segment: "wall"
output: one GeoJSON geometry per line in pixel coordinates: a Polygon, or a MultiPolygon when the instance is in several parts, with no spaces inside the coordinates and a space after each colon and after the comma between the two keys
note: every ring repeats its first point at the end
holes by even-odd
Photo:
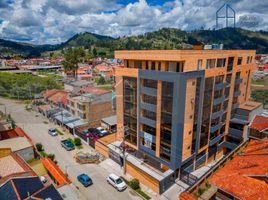
{"type": "Polygon", "coordinates": [[[133,165],[127,161],[126,162],[126,172],[135,178],[137,178],[140,182],[141,183],[147,186],[155,192],[158,193],[160,192],[159,183],[158,181],[144,172],[133,165]]]}

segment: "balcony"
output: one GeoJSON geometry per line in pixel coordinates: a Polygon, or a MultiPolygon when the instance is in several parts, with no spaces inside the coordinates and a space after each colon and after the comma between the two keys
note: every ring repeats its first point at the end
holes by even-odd
{"type": "Polygon", "coordinates": [[[222,110],[212,113],[211,118],[214,119],[215,119],[223,115],[225,111],[223,110],[222,110]]]}
{"type": "Polygon", "coordinates": [[[241,139],[243,138],[243,131],[237,129],[231,128],[229,128],[229,135],[236,138],[241,139]]]}
{"type": "Polygon", "coordinates": [[[241,84],[242,83],[242,79],[240,78],[236,78],[235,83],[236,84],[241,84]]]}
{"type": "Polygon", "coordinates": [[[240,96],[241,92],[240,90],[234,92],[234,97],[236,97],[240,96]]]}
{"type": "Polygon", "coordinates": [[[213,105],[215,106],[220,104],[224,102],[226,98],[225,95],[216,99],[214,99],[214,101],[213,105]]]}
{"type": "Polygon", "coordinates": [[[221,83],[215,84],[214,89],[214,91],[217,91],[225,88],[230,86],[230,84],[226,82],[225,83],[221,83]]]}
{"type": "Polygon", "coordinates": [[[205,153],[204,155],[200,157],[200,158],[196,160],[196,165],[195,163],[196,167],[197,167],[204,163],[206,160],[206,156],[207,156],[205,153]]]}
{"type": "Polygon", "coordinates": [[[211,146],[215,144],[220,141],[223,135],[219,135],[213,139],[209,141],[209,146],[211,146]]]}
{"type": "Polygon", "coordinates": [[[218,130],[222,128],[224,126],[222,125],[224,124],[220,123],[216,125],[211,127],[210,130],[211,133],[213,133],[218,130]]]}
{"type": "Polygon", "coordinates": [[[232,108],[233,110],[238,108],[239,107],[239,103],[237,102],[238,103],[234,103],[232,106],[232,108]]]}
{"type": "Polygon", "coordinates": [[[141,86],[141,88],[139,89],[141,89],[140,93],[145,94],[147,94],[153,96],[157,96],[157,89],[147,87],[141,86]]]}
{"type": "Polygon", "coordinates": [[[140,106],[141,109],[148,110],[152,112],[156,112],[156,105],[151,104],[147,103],[141,101],[140,106]]]}
{"type": "Polygon", "coordinates": [[[154,157],[155,157],[155,151],[154,151],[147,147],[141,144],[139,146],[139,150],[145,153],[154,157]]]}
{"type": "Polygon", "coordinates": [[[154,128],[156,128],[156,121],[149,119],[143,116],[140,116],[140,122],[143,124],[145,124],[154,128]]]}

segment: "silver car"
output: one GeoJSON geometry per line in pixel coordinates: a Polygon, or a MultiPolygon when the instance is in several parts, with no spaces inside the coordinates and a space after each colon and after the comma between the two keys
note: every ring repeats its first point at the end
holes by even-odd
{"type": "Polygon", "coordinates": [[[52,136],[57,136],[58,134],[56,129],[54,128],[50,128],[48,131],[48,133],[52,136]]]}

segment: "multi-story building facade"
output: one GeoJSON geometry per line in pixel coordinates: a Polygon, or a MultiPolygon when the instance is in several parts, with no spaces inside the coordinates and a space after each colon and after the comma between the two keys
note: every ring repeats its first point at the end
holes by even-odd
{"type": "MultiPolygon", "coordinates": [[[[229,128],[230,122],[235,115],[235,111],[239,106],[247,104],[250,94],[250,87],[254,66],[255,50],[250,50],[148,50],[144,51],[115,51],[115,57],[124,60],[125,67],[116,70],[116,89],[117,135],[118,139],[123,138],[127,146],[153,159],[163,169],[169,169],[174,171],[174,178],[178,177],[183,170],[191,168],[195,169],[203,164],[220,157],[233,148],[237,141],[229,135],[229,128]]],[[[160,188],[160,193],[164,190],[160,188]]]]}
{"type": "Polygon", "coordinates": [[[67,109],[73,116],[78,117],[84,121],[84,122],[91,123],[100,123],[101,119],[105,117],[110,117],[108,116],[114,115],[114,111],[112,107],[112,96],[111,92],[107,91],[106,91],[99,94],[97,93],[85,93],[78,96],[75,96],[69,95],[67,101],[67,109]]]}

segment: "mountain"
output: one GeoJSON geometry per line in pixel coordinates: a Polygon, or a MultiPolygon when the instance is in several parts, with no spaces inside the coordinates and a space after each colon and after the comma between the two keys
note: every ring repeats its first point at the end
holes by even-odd
{"type": "Polygon", "coordinates": [[[25,56],[35,57],[36,56],[40,56],[41,53],[47,51],[52,51],[58,49],[58,45],[34,45],[26,43],[23,43],[11,41],[0,39],[0,57],[6,55],[10,55],[10,56],[18,54],[25,56]]]}
{"type": "Polygon", "coordinates": [[[164,28],[157,31],[146,33],[142,35],[116,38],[90,33],[88,32],[77,34],[65,42],[57,45],[34,45],[4,40],[0,40],[0,54],[11,53],[21,54],[25,56],[35,56],[47,51],[61,50],[62,49],[72,47],[80,47],[82,46],[87,49],[96,48],[99,54],[112,56],[114,50],[120,50],[125,49],[129,50],[140,49],[190,49],[192,44],[200,43],[207,44],[220,43],[224,44],[224,49],[256,49],[258,53],[268,53],[268,32],[262,31],[252,31],[239,28],[226,28],[218,30],[199,30],[188,32],[173,28],[164,28]]]}

